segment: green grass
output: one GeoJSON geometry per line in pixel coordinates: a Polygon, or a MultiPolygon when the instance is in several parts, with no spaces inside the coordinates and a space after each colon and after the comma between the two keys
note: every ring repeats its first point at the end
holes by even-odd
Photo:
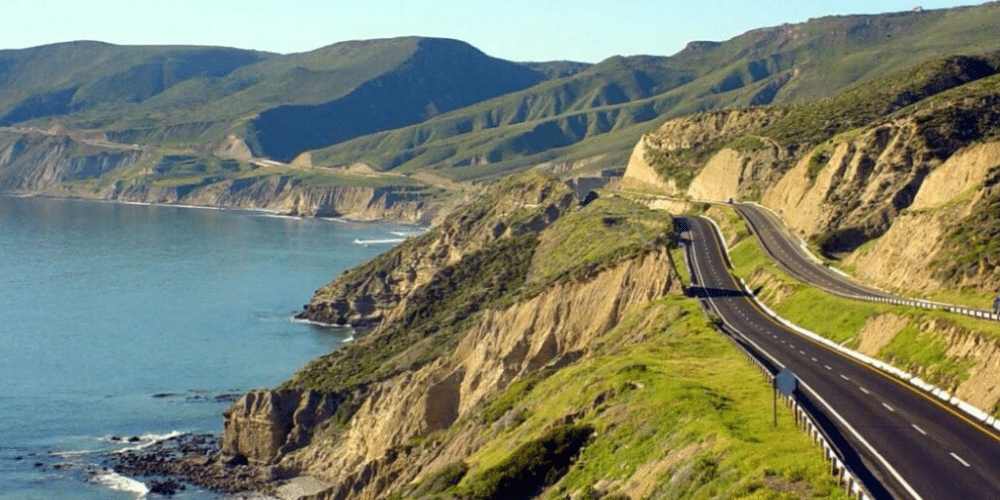
{"type": "Polygon", "coordinates": [[[653,210],[619,197],[600,197],[588,205],[557,220],[542,236],[541,243],[533,261],[530,281],[544,284],[568,276],[583,275],[650,246],[662,245],[670,241],[673,233],[673,222],[669,214],[662,211],[653,210]]]}
{"type": "Polygon", "coordinates": [[[629,317],[601,339],[588,361],[564,368],[536,385],[517,407],[533,409],[524,423],[499,435],[470,459],[473,466],[462,485],[475,485],[476,478],[502,464],[518,453],[519,445],[537,440],[549,423],[578,411],[582,415],[575,425],[593,425],[597,433],[547,498],[561,498],[589,491],[600,483],[612,494],[620,490],[633,476],[649,482],[647,494],[660,498],[846,498],[828,475],[820,452],[793,424],[791,414],[782,406],[777,429],[771,425],[771,391],[765,381],[725,339],[714,331],[694,302],[677,296],[652,303],[644,310],[629,317]]]}
{"type": "Polygon", "coordinates": [[[258,168],[241,176],[243,178],[256,178],[268,176],[281,176],[299,181],[308,186],[336,187],[343,186],[356,186],[377,188],[382,187],[421,187],[430,188],[427,184],[406,176],[386,175],[362,175],[343,172],[325,168],[318,168],[302,169],[294,167],[267,166],[258,168]]]}
{"type": "MultiPolygon", "coordinates": [[[[919,374],[923,379],[950,391],[954,391],[959,383],[965,381],[969,376],[968,370],[977,364],[975,359],[960,360],[948,356],[947,351],[949,347],[945,339],[939,334],[923,332],[911,324],[900,331],[892,339],[877,355],[882,358],[905,370],[919,374]]],[[[918,315],[913,323],[922,323],[918,315]]]]}

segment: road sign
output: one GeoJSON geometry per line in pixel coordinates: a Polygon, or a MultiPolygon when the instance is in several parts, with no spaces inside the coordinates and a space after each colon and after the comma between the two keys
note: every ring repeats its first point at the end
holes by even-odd
{"type": "Polygon", "coordinates": [[[790,396],[794,392],[797,387],[797,378],[792,371],[786,368],[781,370],[774,378],[774,395],[773,412],[774,426],[777,427],[777,395],[779,391],[784,396],[790,396]]]}
{"type": "Polygon", "coordinates": [[[784,396],[790,396],[794,392],[797,387],[797,378],[791,370],[783,369],[775,376],[775,386],[780,393],[784,396]]]}

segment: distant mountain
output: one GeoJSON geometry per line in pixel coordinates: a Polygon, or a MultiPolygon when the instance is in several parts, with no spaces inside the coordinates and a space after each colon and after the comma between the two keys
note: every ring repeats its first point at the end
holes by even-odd
{"type": "Polygon", "coordinates": [[[328,86],[331,80],[342,78],[345,88],[350,87],[341,97],[318,104],[290,104],[267,109],[249,122],[247,133],[251,148],[262,155],[283,160],[290,160],[303,151],[341,142],[356,137],[425,121],[440,114],[531,86],[545,79],[542,73],[521,65],[489,57],[466,43],[446,39],[405,38],[384,42],[380,50],[355,59],[350,69],[342,68],[324,75],[295,67],[294,79],[306,81],[322,79],[328,86]],[[344,78],[345,73],[355,78],[344,78]]]}
{"type": "Polygon", "coordinates": [[[755,30],[724,42],[693,42],[671,57],[615,57],[562,78],[462,109],[410,127],[366,136],[312,153],[314,163],[330,165],[363,162],[382,170],[416,171],[430,168],[455,179],[476,179],[508,172],[544,162],[584,160],[597,167],[623,165],[639,136],[670,118],[707,110],[802,102],[831,97],[849,87],[937,57],[954,54],[975,54],[1000,50],[1000,37],[994,27],[1000,24],[1000,5],[874,15],[824,17],[803,23],[755,30]]]}
{"type": "Polygon", "coordinates": [[[138,46],[120,46],[99,42],[82,41],[49,45],[20,50],[0,50],[0,124],[8,125],[29,120],[144,102],[184,82],[201,78],[219,78],[228,75],[238,68],[267,59],[273,54],[246,50],[210,47],[138,46]]]}
{"type": "Polygon", "coordinates": [[[113,142],[152,146],[210,155],[219,150],[248,152],[254,156],[290,161],[307,151],[313,167],[336,167],[364,163],[377,172],[408,175],[428,170],[458,181],[484,180],[549,162],[564,170],[583,165],[590,169],[622,166],[641,135],[669,119],[701,111],[805,102],[831,97],[847,88],[944,55],[984,53],[1000,49],[1000,4],[973,7],[860,16],[825,17],[798,24],[754,30],[724,42],[693,42],[674,56],[616,56],[595,65],[565,61],[515,63],[492,58],[462,41],[416,37],[344,42],[304,53],[283,55],[232,49],[197,47],[125,47],[93,42],[79,42],[0,52],[0,125],[91,131],[113,142]]]}
{"type": "Polygon", "coordinates": [[[231,133],[247,141],[255,154],[288,161],[302,151],[329,145],[360,135],[412,124],[460,107],[530,86],[544,80],[546,75],[527,66],[491,58],[466,43],[453,40],[409,37],[392,39],[344,42],[305,53],[279,55],[229,49],[118,46],[94,42],[76,42],[1,53],[0,61],[0,125],[57,119],[70,128],[101,129],[112,139],[128,143],[177,144],[193,145],[217,141],[231,133]]]}

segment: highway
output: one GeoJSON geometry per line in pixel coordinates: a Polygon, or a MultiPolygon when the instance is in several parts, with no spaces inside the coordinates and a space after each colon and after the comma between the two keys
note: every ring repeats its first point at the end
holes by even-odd
{"type": "Polygon", "coordinates": [[[767,210],[748,204],[733,204],[732,207],[746,220],[761,246],[768,255],[792,275],[809,284],[840,294],[888,298],[898,298],[893,295],[855,282],[815,262],[800,245],[793,243],[793,238],[782,229],[783,225],[767,210]]]}
{"type": "Polygon", "coordinates": [[[939,309],[958,314],[1000,322],[1000,316],[992,311],[899,296],[858,283],[845,275],[823,265],[808,253],[784,227],[783,223],[771,212],[759,206],[745,203],[731,205],[747,222],[760,245],[771,258],[791,275],[805,282],[831,293],[848,298],[930,309],[939,309]]]}
{"type": "MultiPolygon", "coordinates": [[[[677,230],[686,248],[692,276],[691,293],[700,297],[722,320],[733,337],[775,368],[792,370],[801,382],[797,397],[822,412],[834,430],[846,442],[873,477],[863,481],[876,498],[919,499],[1000,499],[1000,440],[996,435],[945,404],[892,377],[799,334],[771,318],[740,287],[729,272],[722,243],[710,222],[700,217],[676,217],[677,230]]],[[[850,464],[851,457],[844,458],[857,472],[859,463],[850,464]]]]}

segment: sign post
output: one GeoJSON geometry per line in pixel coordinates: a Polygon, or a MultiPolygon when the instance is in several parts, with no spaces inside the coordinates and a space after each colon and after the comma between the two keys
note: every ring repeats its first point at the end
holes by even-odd
{"type": "Polygon", "coordinates": [[[777,427],[777,397],[779,390],[784,397],[786,397],[791,395],[797,388],[797,378],[791,370],[784,368],[774,377],[774,401],[773,410],[774,426],[777,427]]]}

